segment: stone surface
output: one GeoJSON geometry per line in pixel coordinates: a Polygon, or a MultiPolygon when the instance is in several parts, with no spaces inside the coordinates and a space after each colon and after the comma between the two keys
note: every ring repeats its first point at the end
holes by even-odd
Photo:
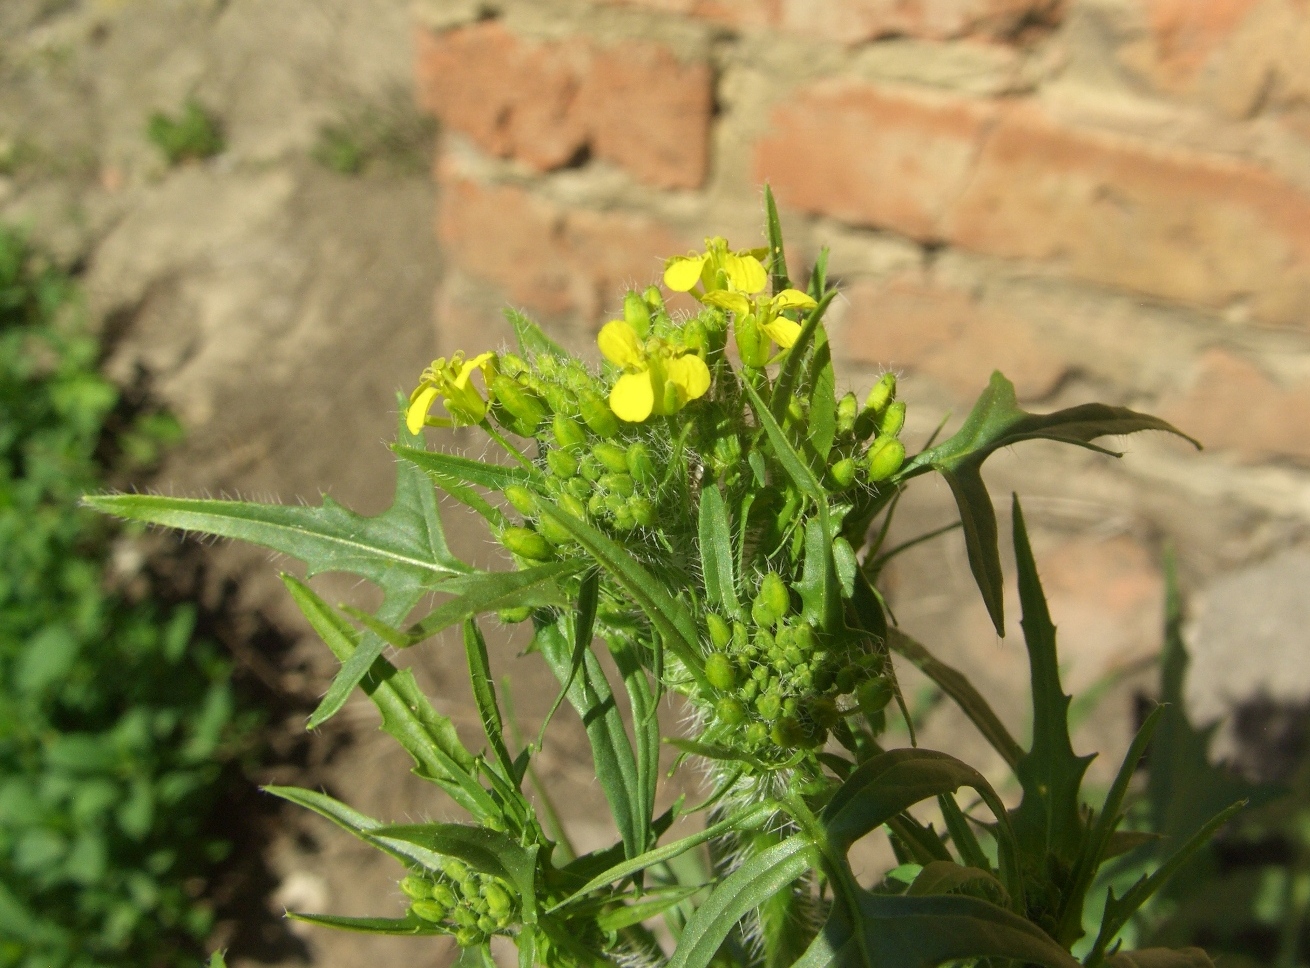
{"type": "Polygon", "coordinates": [[[666,46],[638,40],[602,47],[582,36],[559,42],[523,39],[494,19],[441,32],[419,29],[416,68],[420,102],[451,128],[462,132],[490,154],[514,159],[542,171],[574,164],[589,153],[622,166],[639,179],[666,188],[695,188],[703,182],[707,167],[712,74],[706,63],[682,63],[666,46]]]}

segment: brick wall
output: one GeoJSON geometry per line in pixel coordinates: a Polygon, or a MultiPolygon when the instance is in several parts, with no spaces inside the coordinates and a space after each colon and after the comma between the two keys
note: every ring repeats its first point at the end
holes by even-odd
{"type": "MultiPolygon", "coordinates": [[[[1208,444],[1201,456],[1166,438],[1130,440],[1128,460],[1115,463],[1042,446],[994,461],[995,493],[1021,489],[1051,547],[1052,568],[1070,571],[1062,593],[1110,616],[1089,676],[1150,647],[1162,542],[1178,545],[1187,579],[1202,597],[1205,584],[1303,539],[1310,516],[1310,2],[1306,0],[497,0],[492,3],[426,0],[417,30],[416,71],[419,101],[445,124],[435,175],[442,191],[436,229],[450,264],[437,305],[443,342],[472,348],[500,338],[495,306],[507,300],[539,316],[578,349],[620,305],[623,287],[657,279],[661,256],[694,246],[708,233],[758,245],[761,183],[771,182],[798,262],[828,243],[844,296],[831,317],[844,380],[866,387],[884,365],[901,371],[921,440],[949,409],[959,415],[999,366],[1035,409],[1100,399],[1160,412],[1208,444]]],[[[924,523],[947,515],[946,496],[928,490],[915,512],[924,523]]],[[[968,591],[956,570],[943,580],[947,601],[968,591]]]]}

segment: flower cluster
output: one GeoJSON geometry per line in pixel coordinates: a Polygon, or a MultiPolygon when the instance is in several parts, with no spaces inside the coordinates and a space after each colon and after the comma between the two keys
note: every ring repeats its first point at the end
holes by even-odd
{"type": "Polygon", "coordinates": [[[432,879],[412,874],[400,881],[401,891],[411,900],[410,911],[424,921],[441,925],[451,931],[462,948],[482,945],[493,935],[503,932],[516,921],[518,905],[512,893],[500,879],[493,876],[472,871],[461,861],[447,857],[442,860],[442,874],[432,879]]]}

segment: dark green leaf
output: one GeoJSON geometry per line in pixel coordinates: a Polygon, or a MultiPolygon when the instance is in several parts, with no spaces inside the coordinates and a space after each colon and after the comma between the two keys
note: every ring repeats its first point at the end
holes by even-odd
{"type": "Polygon", "coordinates": [[[948,861],[935,861],[925,866],[906,891],[907,896],[924,896],[948,894],[962,894],[970,896],[979,896],[975,892],[980,890],[998,897],[1004,897],[1004,888],[989,871],[969,866],[964,866],[948,861]]]}
{"type": "Polygon", "coordinates": [[[644,837],[637,847],[642,852],[653,844],[651,824],[659,772],[660,728],[657,712],[657,700],[636,650],[638,646],[629,641],[618,641],[611,651],[628,696],[632,715],[637,774],[637,796],[635,804],[639,812],[634,818],[634,827],[644,837]]]}
{"type": "Polygon", "coordinates": [[[758,421],[765,432],[783,469],[802,493],[816,502],[825,513],[827,507],[826,494],[820,483],[806,463],[791,445],[782,429],[753,387],[744,382],[743,387],[758,421]]]}
{"type": "Polygon", "coordinates": [[[768,266],[771,278],[771,291],[775,295],[791,286],[788,274],[782,232],[776,204],[770,187],[767,183],[764,187],[764,193],[767,233],[769,245],[768,266]]]}
{"type": "Polygon", "coordinates": [[[405,918],[351,917],[334,915],[310,914],[288,911],[285,916],[295,921],[357,933],[384,935],[418,936],[435,935],[446,935],[451,932],[410,913],[405,918]]]}
{"type": "Polygon", "coordinates": [[[650,890],[644,895],[642,900],[627,904],[614,910],[602,914],[595,919],[598,926],[605,931],[617,931],[658,916],[701,890],[700,885],[690,887],[677,887],[660,890],[650,890]]]}
{"type": "Polygon", "coordinates": [[[734,616],[740,608],[736,593],[733,560],[732,533],[725,502],[717,485],[711,484],[702,488],[700,495],[698,530],[704,585],[709,602],[734,616]]]}
{"type": "Polygon", "coordinates": [[[825,471],[836,432],[836,380],[831,358],[831,352],[825,331],[821,327],[816,330],[814,339],[815,349],[811,367],[812,378],[807,389],[810,402],[808,425],[805,429],[806,439],[816,458],[816,473],[822,475],[825,471]]]}
{"type": "Polygon", "coordinates": [[[668,968],[704,968],[709,964],[732,929],[741,918],[776,892],[786,887],[813,867],[817,853],[805,837],[797,835],[749,859],[717,885],[685,927],[676,949],[668,964],[668,968]]]}
{"type": "Polygon", "coordinates": [[[813,624],[828,632],[834,633],[840,630],[842,622],[842,606],[841,589],[832,552],[832,540],[826,532],[825,522],[819,517],[811,517],[806,524],[804,539],[804,556],[802,577],[796,588],[802,600],[804,617],[813,624]]]}
{"type": "Polygon", "coordinates": [[[544,719],[539,732],[538,747],[544,747],[544,737],[546,729],[575,681],[578,670],[582,667],[585,655],[590,648],[594,633],[599,591],[599,574],[594,568],[584,576],[580,584],[578,601],[573,620],[573,648],[567,678],[562,681],[561,688],[544,719]]]}
{"type": "Polygon", "coordinates": [[[1215,968],[1214,963],[1204,951],[1198,948],[1171,949],[1151,948],[1130,952],[1121,952],[1110,957],[1106,963],[1110,968],[1215,968]]]}
{"type": "Polygon", "coordinates": [[[520,779],[503,737],[504,727],[491,672],[485,640],[475,620],[470,619],[465,622],[463,636],[473,695],[488,742],[506,780],[517,788],[520,779]]]}

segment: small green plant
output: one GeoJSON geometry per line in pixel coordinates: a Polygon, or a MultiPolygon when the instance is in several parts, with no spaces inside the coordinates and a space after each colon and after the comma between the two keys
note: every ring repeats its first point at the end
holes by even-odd
{"type": "Polygon", "coordinates": [[[203,878],[226,847],[204,833],[219,773],[234,736],[235,712],[228,667],[215,646],[194,636],[195,610],[128,598],[106,588],[106,569],[117,530],[78,506],[81,493],[105,485],[104,451],[113,450],[125,459],[150,458],[171,425],[158,415],[111,439],[106,429],[119,403],[116,388],[98,373],[99,345],[82,327],[74,285],[66,274],[40,258],[14,230],[0,230],[0,966],[7,968],[86,968],[200,964],[199,948],[210,927],[211,912],[195,895],[192,879],[203,878]]]}
{"type": "Polygon", "coordinates": [[[426,169],[435,126],[434,120],[417,112],[407,95],[390,96],[378,103],[363,103],[343,108],[336,120],[321,127],[310,155],[321,165],[340,174],[357,175],[377,164],[401,174],[419,173],[426,169]]]}
{"type": "Polygon", "coordinates": [[[1031,680],[1033,741],[1021,745],[970,682],[896,627],[878,589],[890,520],[906,487],[921,476],[941,474],[956,498],[971,568],[998,633],[1005,632],[998,523],[980,471],[990,453],[1029,439],[1052,439],[1106,453],[1096,439],[1148,430],[1179,433],[1161,419],[1095,403],[1047,414],[1025,413],[999,372],[955,434],[910,456],[901,437],[907,410],[889,373],[863,398],[838,392],[823,317],[834,297],[823,252],[803,283],[792,284],[773,198],[766,192],[767,247],[735,251],[721,238],[665,264],[664,285],[701,303],[695,316],[675,318],[657,286],[625,295],[623,315],[599,331],[600,371],[561,349],[532,321],[511,311],[518,350],[434,360],[405,404],[394,453],[401,458],[393,506],[366,519],[328,500],[313,508],[131,495],[88,497],[90,505],[122,517],[256,542],[305,562],[307,574],[343,570],[375,583],[386,595],[377,613],[326,603],[305,581],[285,575],[288,591],[342,665],[309,725],[325,722],[358,687],[381,709],[383,727],[412,754],[418,775],[440,787],[469,816],[464,822],[384,823],[316,791],[279,787],[268,791],[317,812],[398,861],[403,907],[368,918],[296,913],[310,923],[379,934],[453,937],[464,951],[460,964],[491,966],[490,941],[512,940],[523,968],[612,965],[923,968],[935,965],[1194,968],[1212,964],[1198,949],[1121,951],[1133,915],[1241,804],[1226,805],[1117,894],[1096,888],[1105,863],[1140,842],[1121,828],[1131,775],[1161,720],[1151,714],[1101,803],[1084,803],[1082,778],[1090,758],[1073,752],[1053,628],[1016,497],[1012,535],[1031,680]],[[566,702],[582,719],[617,832],[612,846],[580,855],[556,806],[524,794],[553,713],[566,702]],[[1010,809],[979,772],[948,753],[920,749],[889,657],[907,657],[959,706],[1015,773],[1022,800],[1010,809]],[[490,614],[531,628],[530,661],[545,661],[561,686],[535,742],[511,741],[478,617],[490,614]],[[446,629],[459,627],[486,747],[467,749],[451,722],[383,652],[416,647],[446,629]],[[477,513],[514,565],[507,571],[478,571],[449,551],[438,513],[438,491],[477,513]],[[709,775],[704,802],[655,812],[662,743],[709,775]],[[425,426],[480,427],[505,460],[476,460],[424,447],[425,426]],[[900,863],[870,883],[859,883],[846,856],[854,842],[882,830],[900,863]],[[682,734],[663,736],[656,710],[673,695],[688,713],[682,734]],[[668,840],[675,819],[703,811],[703,831],[668,840]],[[912,745],[889,750],[888,718],[900,714],[912,745]],[[432,591],[444,598],[412,616],[432,591]],[[651,929],[662,918],[672,947],[651,929]]]}
{"type": "Polygon", "coordinates": [[[219,154],[226,146],[219,119],[194,99],[187,99],[179,115],[173,116],[160,112],[152,113],[147,126],[147,137],[162,152],[171,167],[189,160],[203,160],[219,154]]]}

